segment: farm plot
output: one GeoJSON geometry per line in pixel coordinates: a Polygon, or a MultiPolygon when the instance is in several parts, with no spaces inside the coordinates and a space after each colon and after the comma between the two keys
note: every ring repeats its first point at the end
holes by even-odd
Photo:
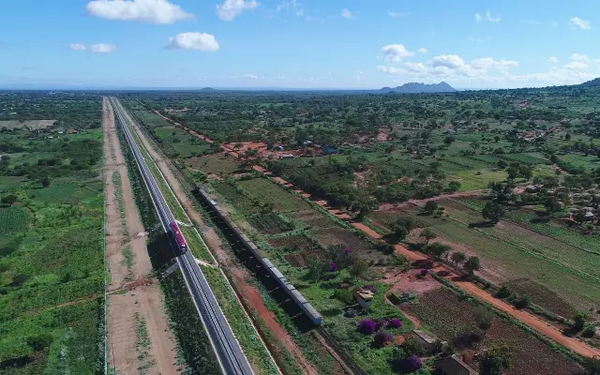
{"type": "Polygon", "coordinates": [[[211,148],[210,144],[190,135],[182,129],[172,126],[165,126],[151,131],[163,146],[164,146],[165,150],[169,155],[183,158],[187,158],[199,155],[211,148]]]}
{"type": "Polygon", "coordinates": [[[332,246],[343,246],[349,248],[350,250],[365,251],[373,250],[373,246],[368,242],[346,229],[340,228],[330,228],[325,230],[323,229],[314,230],[313,232],[315,240],[324,248],[332,246]]]}
{"type": "Polygon", "coordinates": [[[513,291],[520,295],[527,295],[531,297],[532,301],[549,311],[551,311],[564,317],[573,317],[577,312],[577,310],[567,303],[555,293],[542,285],[527,279],[517,279],[504,284],[510,288],[513,291]]]}
{"type": "Polygon", "coordinates": [[[8,129],[25,128],[33,130],[44,129],[52,126],[57,120],[17,120],[13,121],[11,120],[9,121],[0,121],[0,129],[4,128],[8,129]]]}
{"type": "Polygon", "coordinates": [[[536,165],[545,164],[549,163],[549,160],[539,153],[521,153],[519,154],[508,154],[502,155],[502,159],[506,159],[509,161],[515,161],[527,164],[536,165]]]}
{"type": "Polygon", "coordinates": [[[29,225],[30,220],[30,216],[26,210],[20,207],[13,206],[11,207],[0,207],[0,234],[6,234],[23,231],[27,229],[29,225]]]}
{"type": "Polygon", "coordinates": [[[101,185],[95,183],[88,186],[76,183],[65,181],[57,182],[46,188],[29,189],[28,193],[34,196],[38,200],[43,202],[54,203],[76,204],[82,201],[96,196],[101,190],[101,185]]]}
{"type": "Polygon", "coordinates": [[[309,259],[316,257],[323,256],[324,252],[320,250],[314,250],[312,251],[305,251],[298,253],[292,254],[288,254],[284,256],[285,260],[293,267],[306,267],[309,263],[309,259]]]}
{"type": "Polygon", "coordinates": [[[420,297],[418,303],[404,307],[413,314],[434,334],[444,340],[458,344],[459,349],[468,349],[464,345],[464,339],[474,333],[484,338],[480,344],[471,344],[478,350],[501,343],[509,344],[512,354],[511,368],[506,371],[506,375],[521,375],[538,374],[557,375],[580,374],[580,368],[536,338],[521,329],[498,318],[494,320],[492,327],[485,333],[476,325],[474,312],[477,305],[466,300],[462,300],[450,291],[446,289],[438,289],[427,292],[420,297]]]}
{"type": "Polygon", "coordinates": [[[248,222],[255,228],[264,233],[269,234],[275,234],[285,232],[293,229],[292,225],[286,222],[277,214],[273,212],[267,213],[257,213],[247,217],[248,222]]]}
{"type": "Polygon", "coordinates": [[[292,212],[310,209],[310,205],[298,196],[293,195],[276,184],[264,178],[259,178],[255,179],[249,180],[239,182],[239,186],[249,193],[253,197],[262,202],[267,203],[273,203],[276,211],[281,213],[292,212]]]}
{"type": "Polygon", "coordinates": [[[310,209],[311,210],[300,211],[286,214],[298,223],[301,223],[300,226],[307,227],[311,227],[323,229],[335,227],[335,225],[330,218],[327,217],[316,210],[310,209]]]}
{"type": "Polygon", "coordinates": [[[243,214],[250,215],[254,214],[258,212],[258,208],[251,200],[246,197],[239,191],[233,186],[228,183],[224,182],[212,182],[211,185],[225,200],[235,206],[236,211],[243,214]]]}
{"type": "Polygon", "coordinates": [[[303,234],[297,235],[287,235],[280,237],[270,239],[267,241],[272,248],[282,249],[289,251],[296,251],[308,249],[315,247],[315,243],[309,238],[303,234]]]}
{"type": "Polygon", "coordinates": [[[219,154],[206,155],[199,157],[193,157],[186,160],[192,167],[192,168],[200,170],[208,174],[214,174],[223,177],[227,177],[233,174],[240,169],[241,163],[236,159],[234,157],[224,153],[217,153],[219,154]]]}
{"type": "MultiPolygon", "coordinates": [[[[542,285],[555,293],[564,301],[564,305],[570,305],[578,309],[586,309],[595,306],[600,296],[600,276],[598,269],[600,260],[598,256],[589,257],[589,254],[569,244],[505,221],[491,228],[469,228],[468,224],[481,221],[478,212],[463,206],[454,200],[441,200],[440,204],[451,217],[442,219],[429,216],[418,216],[421,208],[411,207],[403,212],[385,213],[373,213],[373,220],[378,223],[383,221],[388,227],[399,217],[413,217],[420,227],[430,227],[438,236],[438,240],[445,242],[455,250],[469,254],[481,256],[483,268],[481,274],[485,278],[498,283],[502,283],[517,279],[526,279],[542,285]]],[[[551,308],[554,304],[547,305],[544,299],[537,299],[532,295],[532,302],[551,308]]]]}

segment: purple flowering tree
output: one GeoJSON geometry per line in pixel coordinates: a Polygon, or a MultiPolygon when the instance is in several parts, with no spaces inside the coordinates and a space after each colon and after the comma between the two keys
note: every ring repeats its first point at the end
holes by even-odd
{"type": "Polygon", "coordinates": [[[332,272],[336,272],[338,271],[338,267],[336,263],[336,262],[331,261],[333,262],[330,263],[331,269],[332,272]]]}
{"type": "Polygon", "coordinates": [[[390,328],[401,328],[402,326],[402,322],[400,319],[396,318],[391,318],[393,319],[390,319],[387,326],[390,328]]]}
{"type": "Polygon", "coordinates": [[[401,366],[401,371],[405,372],[406,373],[411,373],[420,369],[423,367],[423,363],[419,357],[413,354],[413,355],[401,361],[400,368],[401,366]]]}
{"type": "Polygon", "coordinates": [[[376,323],[375,330],[378,331],[383,328],[387,326],[388,325],[388,321],[384,319],[379,319],[375,321],[375,325],[376,323]]]}
{"type": "Polygon", "coordinates": [[[376,329],[376,322],[370,319],[364,319],[359,322],[358,327],[358,331],[361,333],[366,335],[375,333],[376,329]]]}
{"type": "Polygon", "coordinates": [[[376,347],[380,348],[388,345],[394,341],[394,336],[389,333],[384,331],[380,331],[375,335],[373,343],[375,347],[376,347]]]}

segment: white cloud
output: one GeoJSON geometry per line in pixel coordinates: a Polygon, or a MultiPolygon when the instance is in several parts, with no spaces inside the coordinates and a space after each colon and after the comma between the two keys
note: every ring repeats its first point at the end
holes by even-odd
{"type": "Polygon", "coordinates": [[[474,69],[483,70],[493,69],[502,70],[506,70],[509,68],[518,66],[518,63],[515,61],[499,60],[497,61],[490,57],[482,58],[475,59],[471,61],[472,66],[474,69]]]}
{"type": "Polygon", "coordinates": [[[387,12],[388,16],[395,18],[399,18],[407,16],[411,14],[410,12],[401,12],[389,11],[387,12]]]}
{"type": "Polygon", "coordinates": [[[559,60],[555,57],[553,56],[549,58],[548,61],[548,62],[553,63],[557,63],[558,61],[559,60]]]}
{"type": "Polygon", "coordinates": [[[422,53],[426,53],[428,52],[426,48],[421,48],[417,50],[419,51],[417,52],[422,53]]]}
{"type": "Polygon", "coordinates": [[[248,79],[250,79],[255,80],[259,78],[258,75],[254,74],[245,74],[241,76],[241,78],[248,79]]]}
{"type": "Polygon", "coordinates": [[[440,55],[435,57],[430,61],[430,65],[434,68],[442,67],[454,70],[458,70],[467,69],[468,67],[462,59],[457,55],[440,55]]]}
{"type": "Polygon", "coordinates": [[[413,73],[420,74],[424,74],[428,71],[427,70],[426,66],[422,63],[417,63],[407,62],[402,65],[406,71],[413,73]]]}
{"type": "Polygon", "coordinates": [[[347,9],[343,8],[341,12],[341,15],[343,18],[350,19],[354,18],[353,14],[347,9]]]}
{"type": "Polygon", "coordinates": [[[590,60],[590,58],[588,56],[576,53],[574,53],[568,58],[572,61],[581,62],[589,62],[590,60]]]}
{"type": "Polygon", "coordinates": [[[386,61],[391,62],[399,62],[404,57],[414,56],[414,52],[406,50],[404,45],[397,44],[388,45],[383,47],[381,51],[385,56],[386,61]]]}
{"type": "Polygon", "coordinates": [[[380,66],[377,67],[378,70],[389,74],[399,74],[407,72],[403,69],[393,67],[389,67],[380,65],[380,66]]]}
{"type": "Polygon", "coordinates": [[[99,53],[106,54],[116,51],[117,47],[113,44],[105,43],[100,43],[91,46],[91,51],[95,53],[99,53]]]}
{"type": "Polygon", "coordinates": [[[592,28],[591,23],[591,22],[584,20],[576,16],[570,19],[570,24],[573,29],[577,29],[578,28],[586,30],[590,30],[592,28]]]}
{"type": "Polygon", "coordinates": [[[564,65],[564,68],[570,70],[587,70],[589,67],[590,66],[586,63],[581,62],[577,61],[574,61],[564,65]]]}
{"type": "Polygon", "coordinates": [[[500,17],[498,16],[496,17],[492,16],[490,10],[487,10],[485,14],[483,14],[475,13],[475,18],[477,22],[485,21],[494,22],[496,22],[495,23],[500,21],[500,17]]]}
{"type": "Polygon", "coordinates": [[[178,34],[174,37],[169,38],[169,43],[167,48],[175,49],[198,50],[196,51],[211,52],[218,51],[221,47],[213,35],[205,33],[195,32],[187,32],[178,34]]]}
{"type": "Polygon", "coordinates": [[[256,8],[261,4],[255,0],[225,0],[222,5],[217,5],[217,13],[220,19],[227,21],[231,21],[242,13],[246,10],[252,10],[256,8]]]}
{"type": "Polygon", "coordinates": [[[69,48],[74,51],[86,51],[87,49],[87,47],[86,46],[82,44],[73,43],[69,45],[69,48]]]}
{"type": "Polygon", "coordinates": [[[92,15],[98,17],[112,20],[129,21],[140,21],[158,24],[171,24],[176,21],[194,18],[194,15],[182,10],[180,6],[171,3],[167,0],[93,0],[88,3],[86,7],[87,12],[92,15]]]}

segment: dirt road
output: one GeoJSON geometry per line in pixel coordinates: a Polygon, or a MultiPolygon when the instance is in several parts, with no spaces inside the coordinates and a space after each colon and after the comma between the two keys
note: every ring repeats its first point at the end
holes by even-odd
{"type": "Polygon", "coordinates": [[[146,279],[152,268],[146,245],[146,235],[135,202],[130,182],[116,130],[113,111],[109,101],[105,98],[103,102],[103,119],[105,168],[107,203],[107,254],[111,275],[110,290],[128,289],[127,294],[110,294],[108,315],[109,325],[109,365],[117,370],[119,374],[139,374],[141,368],[146,368],[146,374],[177,375],[181,369],[176,364],[175,342],[168,324],[168,319],[165,313],[162,293],[158,286],[152,282],[142,288],[132,289],[128,287],[133,279],[146,279]],[[144,324],[151,344],[148,357],[140,356],[138,349],[140,324],[144,324]],[[137,314],[139,321],[134,320],[137,314]]]}

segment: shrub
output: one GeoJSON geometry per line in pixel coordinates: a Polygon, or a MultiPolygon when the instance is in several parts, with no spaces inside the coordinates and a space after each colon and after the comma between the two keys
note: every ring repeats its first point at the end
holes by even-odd
{"type": "Polygon", "coordinates": [[[495,296],[496,298],[503,299],[509,297],[514,293],[512,291],[508,286],[504,285],[496,292],[495,296]]]}
{"type": "Polygon", "coordinates": [[[353,318],[357,316],[358,316],[358,312],[353,308],[349,308],[345,311],[344,315],[345,317],[349,318],[353,318]]]}
{"type": "Polygon", "coordinates": [[[375,333],[376,329],[376,322],[370,319],[364,319],[359,322],[358,327],[358,331],[363,334],[367,335],[375,333]]]}
{"type": "Polygon", "coordinates": [[[409,373],[414,372],[421,369],[423,366],[423,364],[421,360],[417,355],[414,354],[409,357],[405,359],[400,362],[400,369],[402,372],[409,373]]]}
{"type": "Polygon", "coordinates": [[[354,300],[354,296],[352,292],[353,291],[341,289],[336,289],[331,297],[347,305],[353,304],[354,300]]]}
{"type": "Polygon", "coordinates": [[[594,337],[594,336],[596,332],[596,328],[593,324],[590,324],[586,325],[582,334],[583,337],[590,338],[594,337]]]}
{"type": "Polygon", "coordinates": [[[517,309],[521,309],[525,308],[529,305],[530,301],[530,297],[526,294],[515,300],[514,304],[517,309]]]}
{"type": "Polygon", "coordinates": [[[391,343],[392,343],[394,339],[393,337],[394,336],[389,333],[384,331],[379,331],[375,336],[373,342],[374,346],[380,348],[386,346],[391,343]]]}
{"type": "Polygon", "coordinates": [[[387,320],[383,319],[377,319],[375,323],[375,330],[378,331],[383,328],[387,326],[388,322],[387,320]]]}
{"type": "Polygon", "coordinates": [[[581,311],[575,315],[574,319],[573,327],[572,325],[573,330],[577,331],[581,331],[584,327],[586,318],[587,318],[587,314],[585,312],[581,311]]]}
{"type": "Polygon", "coordinates": [[[387,326],[389,327],[387,328],[401,328],[402,326],[403,325],[401,320],[397,318],[394,318],[390,319],[387,326]]]}

